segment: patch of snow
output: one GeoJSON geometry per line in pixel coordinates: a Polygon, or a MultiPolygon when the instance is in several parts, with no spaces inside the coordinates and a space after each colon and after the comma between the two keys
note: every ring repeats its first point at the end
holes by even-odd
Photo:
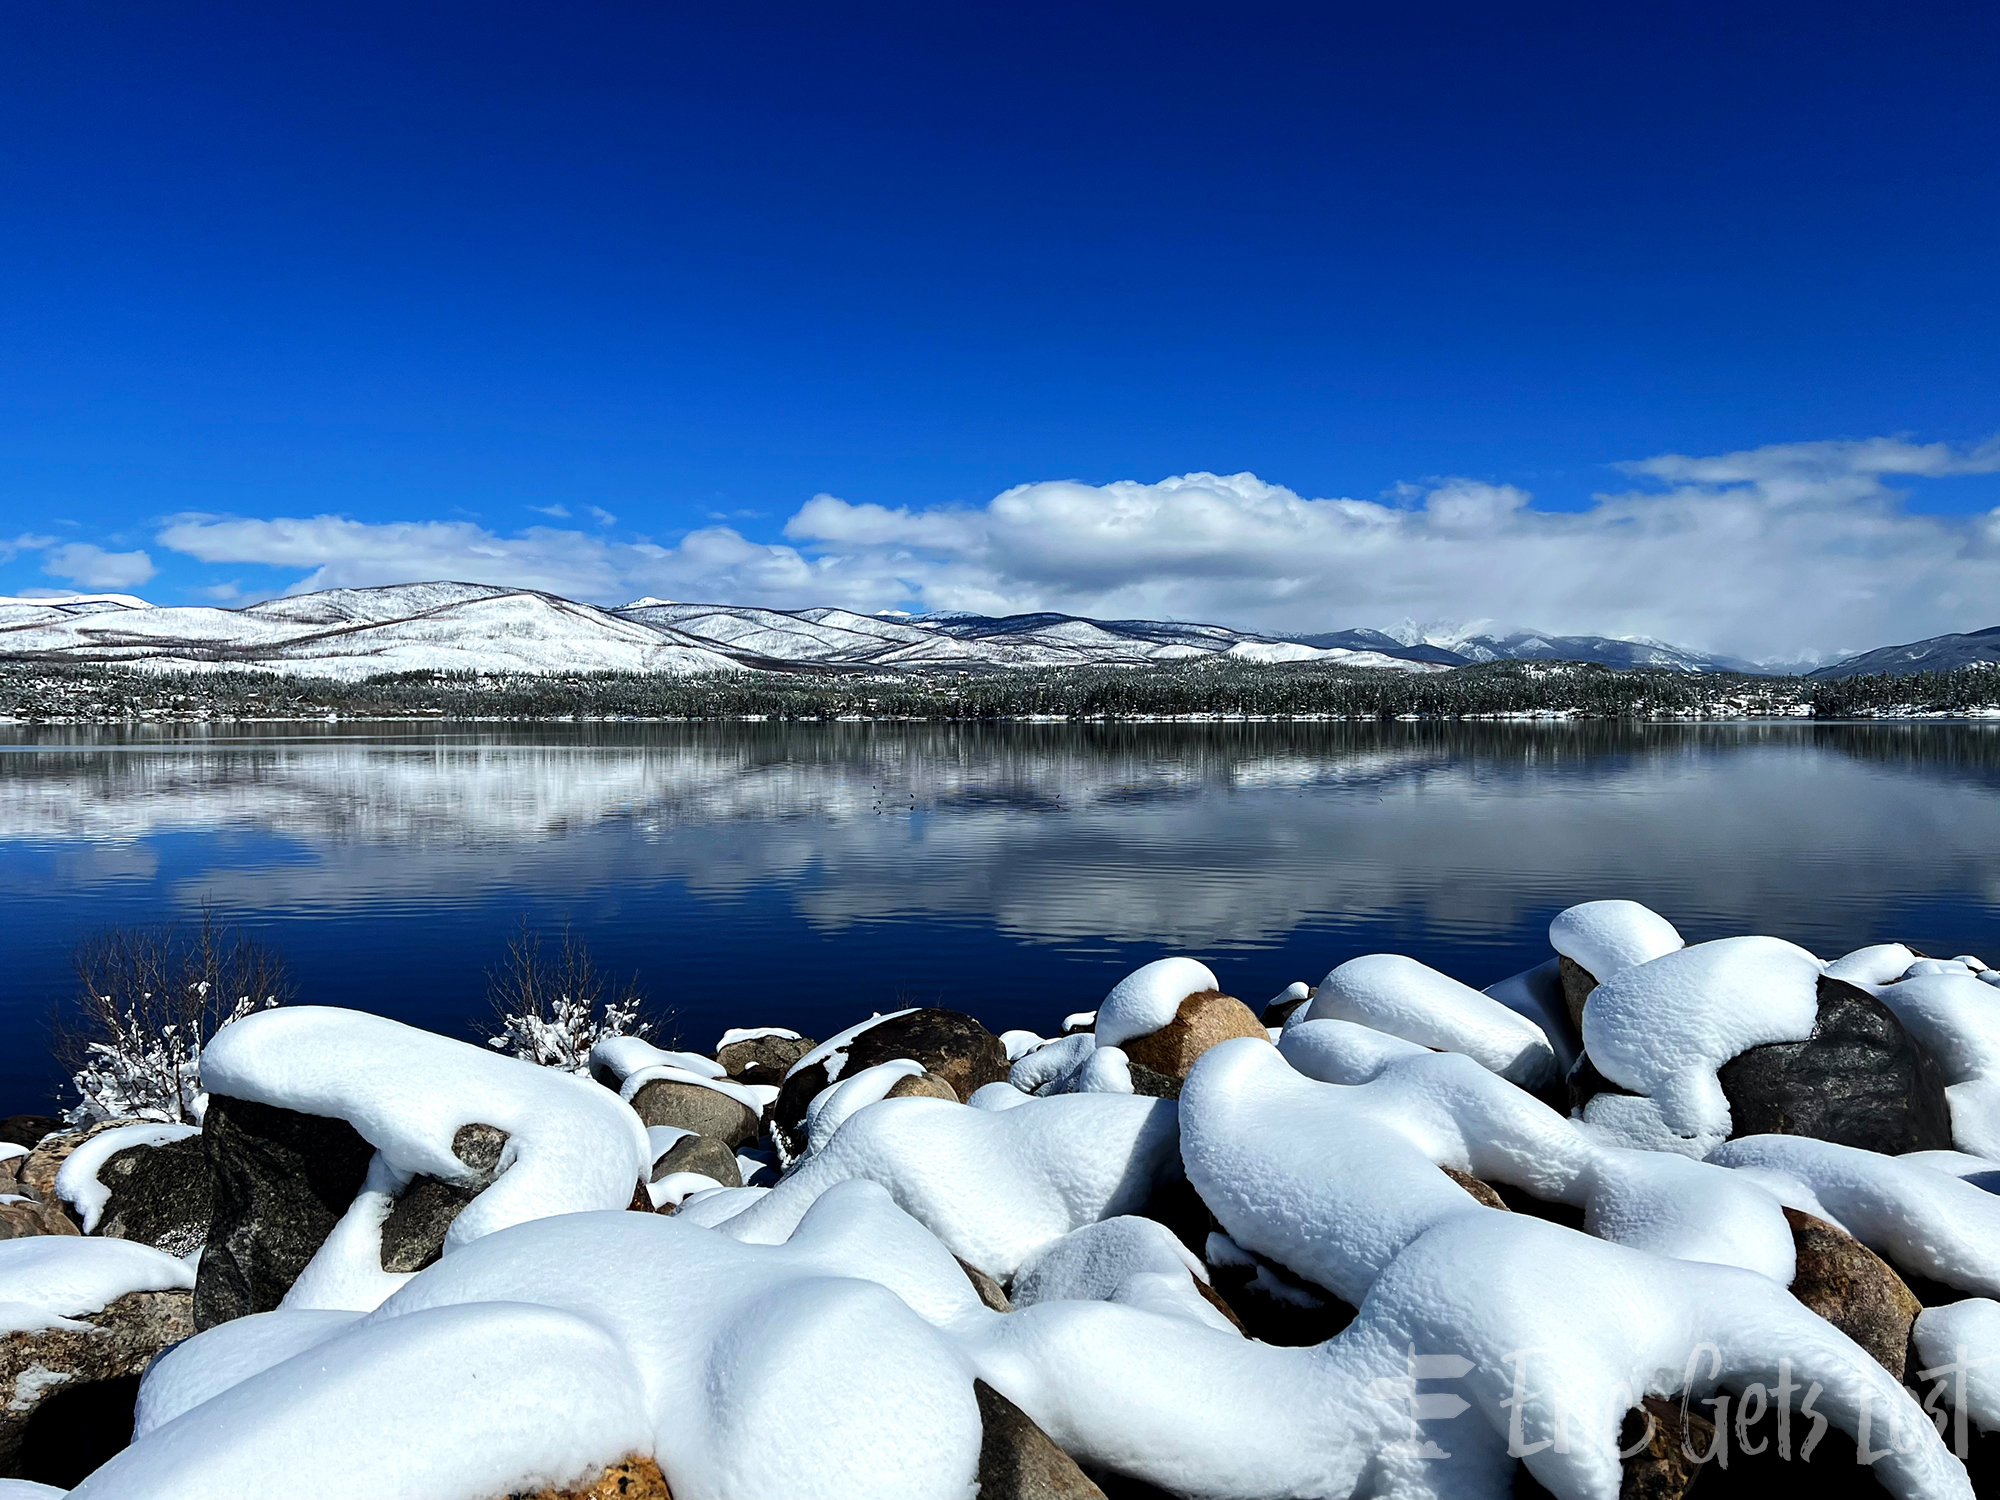
{"type": "Polygon", "coordinates": [[[847,1059],[847,1050],[858,1036],[885,1021],[914,1013],[916,1007],[876,1015],[838,1032],[804,1055],[786,1071],[787,1079],[816,1064],[824,1064],[828,1083],[839,1081],[847,1059]]]}
{"type": "Polygon", "coordinates": [[[1148,963],[1117,982],[1095,1013],[1095,1038],[1100,1046],[1122,1046],[1125,1042],[1154,1033],[1174,1020],[1183,1001],[1193,994],[1220,988],[1214,974],[1205,965],[1186,957],[1170,957],[1148,963]]]}
{"type": "Polygon", "coordinates": [[[2000,1361],[1992,1357],[2000,1348],[2000,1303],[1987,1298],[1970,1298],[1945,1306],[1924,1308],[1915,1321],[1912,1338],[1921,1367],[1910,1370],[1913,1379],[1923,1378],[1931,1370],[1948,1381],[1943,1404],[1958,1405],[1958,1383],[1962,1381],[1964,1414],[1982,1432],[2000,1431],[2000,1361]]]}
{"type": "Polygon", "coordinates": [[[149,1365],[140,1384],[134,1419],[134,1441],[221,1392],[308,1349],[352,1326],[362,1314],[354,1311],[281,1309],[251,1314],[222,1323],[168,1349],[149,1365]]]}
{"type": "Polygon", "coordinates": [[[1589,972],[1600,984],[1618,973],[1682,948],[1685,942],[1670,922],[1637,902],[1626,900],[1597,900],[1569,907],[1551,921],[1549,932],[1551,947],[1589,972]]]}
{"type": "Polygon", "coordinates": [[[1897,983],[1870,988],[1937,1063],[1944,1076],[1954,1144],[1962,1151],[2000,1161],[2000,1008],[1972,971],[1955,964],[1947,968],[1931,969],[1897,983]]]}
{"type": "Polygon", "coordinates": [[[1557,1080],[1555,1052],[1540,1026],[1490,997],[1412,959],[1391,953],[1357,957],[1335,968],[1320,983],[1309,1008],[1309,1018],[1354,1021],[1422,1045],[1465,1054],[1497,1074],[1528,1089],[1539,1089],[1557,1080]]]}
{"type": "Polygon", "coordinates": [[[44,1235],[0,1241],[0,1335],[56,1328],[78,1329],[89,1325],[73,1321],[82,1315],[98,1312],[129,1293],[193,1287],[194,1274],[180,1259],[138,1242],[67,1235],[44,1235]]]}
{"type": "Polygon", "coordinates": [[[481,1122],[508,1133],[498,1178],[459,1214],[445,1236],[446,1255],[499,1228],[542,1216],[625,1206],[653,1161],[644,1125],[622,1099],[586,1078],[528,1064],[375,1016],[319,1007],[294,1006],[263,1012],[221,1030],[202,1055],[203,1078],[213,1091],[259,1103],[346,1120],[381,1153],[387,1166],[406,1177],[421,1173],[449,1181],[464,1180],[469,1170],[452,1152],[453,1135],[463,1126],[481,1122]]]}
{"type": "Polygon", "coordinates": [[[1583,1118],[1625,1144],[1701,1157],[1730,1135],[1730,1112],[1716,1072],[1725,1062],[1756,1045],[1808,1039],[1817,1021],[1818,960],[1804,949],[1772,937],[1744,936],[1698,944],[1619,970],[1598,984],[1585,1004],[1582,1031],[1587,1052],[1604,1077],[1635,1094],[1600,1093],[1587,1104],[1583,1118]]]}
{"type": "Polygon", "coordinates": [[[589,1071],[611,1075],[623,1082],[643,1069],[666,1067],[709,1079],[719,1079],[726,1076],[725,1070],[712,1058],[696,1053],[659,1048],[635,1036],[608,1036],[598,1041],[590,1052],[589,1071]]]}
{"type": "Polygon", "coordinates": [[[1868,946],[1854,951],[1829,963],[1824,971],[1828,977],[1866,987],[1890,984],[1903,977],[1915,959],[1915,953],[1900,942],[1868,946]]]}
{"type": "Polygon", "coordinates": [[[904,1078],[921,1076],[925,1070],[922,1064],[912,1059],[892,1059],[852,1074],[820,1091],[807,1105],[804,1121],[808,1135],[807,1156],[820,1150],[855,1112],[884,1098],[889,1089],[904,1078]]]}
{"type": "Polygon", "coordinates": [[[1207,1268],[1166,1227],[1151,1219],[1120,1215],[1077,1229],[1028,1258],[1015,1277],[1008,1294],[1016,1309],[1056,1300],[1119,1302],[1176,1317],[1188,1318],[1231,1335],[1238,1331],[1195,1289],[1195,1283],[1208,1284],[1207,1268]]]}
{"type": "Polygon", "coordinates": [[[715,1047],[717,1053],[729,1046],[739,1042],[773,1038],[796,1040],[802,1039],[802,1034],[794,1030],[780,1027],[755,1027],[751,1028],[732,1028],[725,1031],[715,1047]]]}

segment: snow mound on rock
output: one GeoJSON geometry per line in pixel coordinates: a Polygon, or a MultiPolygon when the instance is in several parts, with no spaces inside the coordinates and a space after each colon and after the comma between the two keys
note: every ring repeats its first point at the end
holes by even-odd
{"type": "Polygon", "coordinates": [[[1542,1027],[1494,999],[1412,959],[1391,953],[1358,957],[1335,968],[1321,981],[1307,1010],[1308,1018],[1356,1022],[1424,1046],[1462,1053],[1510,1081],[1535,1090],[1556,1081],[1555,1054],[1542,1027]]]}
{"type": "Polygon", "coordinates": [[[1097,1045],[1117,1046],[1160,1030],[1176,1018],[1180,1005],[1191,995],[1220,988],[1215,975],[1205,965],[1186,957],[1170,957],[1150,962],[1118,981],[1095,1013],[1094,1033],[1097,1045]]]}
{"type": "Polygon", "coordinates": [[[184,1261],[141,1243],[112,1239],[84,1238],[65,1234],[0,1241],[0,1335],[48,1329],[80,1329],[89,1325],[75,1321],[79,1316],[98,1312],[129,1293],[193,1287],[195,1274],[184,1261]]]}
{"type": "Polygon", "coordinates": [[[1651,961],[1684,947],[1683,939],[1671,923],[1638,902],[1614,899],[1587,902],[1567,908],[1550,922],[1549,938],[1552,948],[1587,971],[1599,984],[1623,970],[1651,961]]]}

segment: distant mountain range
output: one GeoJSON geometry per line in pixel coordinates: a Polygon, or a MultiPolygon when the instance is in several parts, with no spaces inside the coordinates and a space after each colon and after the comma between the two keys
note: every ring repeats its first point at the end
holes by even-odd
{"type": "MultiPolygon", "coordinates": [[[[1070,666],[1132,666],[1212,657],[1253,663],[1308,662],[1430,673],[1495,660],[1569,661],[1692,672],[1788,670],[1646,640],[1517,632],[1501,635],[1411,625],[1286,637],[1181,622],[1093,620],[1053,613],[991,617],[961,613],[865,615],[830,607],[792,611],[647,599],[609,610],[538,591],[446,582],[307,593],[238,609],[155,605],[131,595],[99,594],[40,599],[0,598],[0,658],[119,663],[169,670],[255,669],[349,679],[408,671],[697,673],[710,671],[991,669],[1070,666]]],[[[1870,652],[1818,670],[1820,676],[1928,670],[2000,659],[2000,627],[1870,652]]]]}

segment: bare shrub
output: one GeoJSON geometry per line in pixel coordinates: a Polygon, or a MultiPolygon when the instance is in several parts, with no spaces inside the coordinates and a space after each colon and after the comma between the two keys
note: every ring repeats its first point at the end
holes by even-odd
{"type": "Polygon", "coordinates": [[[500,964],[487,971],[487,993],[498,1024],[485,1033],[488,1045],[524,1060],[578,1074],[588,1074],[591,1050],[600,1039],[611,1036],[658,1037],[669,1016],[648,1002],[634,973],[614,994],[600,972],[587,942],[575,934],[566,916],[558,940],[548,946],[523,915],[500,964]]]}
{"type": "Polygon", "coordinates": [[[70,1073],[80,1101],[64,1114],[73,1126],[117,1118],[199,1123],[207,1105],[199,1074],[200,1051],[220,1028],[253,1012],[283,1003],[296,993],[282,956],[221,919],[205,904],[196,926],[165,925],[110,929],[85,939],[72,953],[79,989],[72,1007],[56,1016],[54,1045],[57,1058],[70,1073]]]}

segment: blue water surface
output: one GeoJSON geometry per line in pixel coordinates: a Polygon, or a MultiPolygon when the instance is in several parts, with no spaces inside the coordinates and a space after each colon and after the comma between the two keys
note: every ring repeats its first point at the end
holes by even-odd
{"type": "Polygon", "coordinates": [[[1364,951],[1400,950],[1480,986],[1546,959],[1548,917],[1574,901],[1620,895],[1653,905],[1694,941],[1746,931],[1780,934],[1829,956],[1884,938],[2000,960],[2000,725],[999,725],[267,726],[237,729],[12,729],[0,753],[0,1115],[49,1107],[60,1087],[47,1047],[49,1013],[73,994],[72,948],[104,927],[196,918],[204,902],[284,953],[304,1001],[361,1007],[469,1038],[486,1013],[485,976],[523,915],[546,932],[567,919],[614,975],[636,972],[691,1045],[707,1048],[727,1025],[784,1024],[818,1036],[882,1008],[937,1003],[972,1011],[993,1027],[1052,1029],[1138,963],[1175,951],[1205,958],[1230,990],[1254,1002],[1364,951]]]}

